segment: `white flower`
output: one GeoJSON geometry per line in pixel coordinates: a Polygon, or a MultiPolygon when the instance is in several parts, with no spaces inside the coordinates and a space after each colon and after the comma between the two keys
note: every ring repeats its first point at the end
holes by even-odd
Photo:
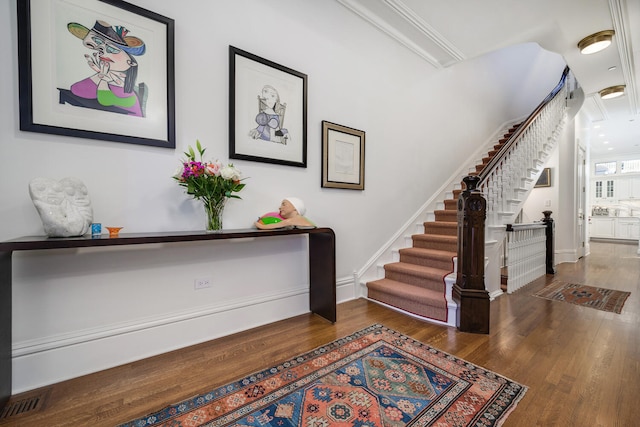
{"type": "Polygon", "coordinates": [[[178,180],[182,179],[182,177],[184,170],[184,166],[182,165],[178,167],[172,177],[178,180]]]}
{"type": "Polygon", "coordinates": [[[241,173],[232,165],[227,165],[229,166],[224,166],[220,171],[220,176],[225,179],[235,181],[239,181],[241,178],[241,173]]]}

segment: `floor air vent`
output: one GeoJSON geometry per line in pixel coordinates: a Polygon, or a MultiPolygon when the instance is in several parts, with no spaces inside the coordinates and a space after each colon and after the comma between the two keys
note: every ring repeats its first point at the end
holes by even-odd
{"type": "Polygon", "coordinates": [[[32,413],[39,410],[42,406],[48,393],[43,392],[36,395],[24,398],[14,401],[9,401],[3,409],[0,418],[0,423],[4,420],[19,416],[28,413],[32,413]]]}

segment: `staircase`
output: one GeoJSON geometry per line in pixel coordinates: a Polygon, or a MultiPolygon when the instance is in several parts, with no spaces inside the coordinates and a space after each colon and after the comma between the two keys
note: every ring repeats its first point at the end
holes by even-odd
{"type": "MultiPolygon", "coordinates": [[[[435,220],[424,222],[424,233],[411,235],[412,247],[399,250],[399,261],[390,263],[384,265],[384,278],[367,282],[367,297],[371,299],[416,315],[446,323],[451,323],[449,307],[452,303],[445,279],[454,271],[454,259],[457,255],[457,201],[461,190],[454,190],[451,198],[443,201],[444,209],[434,211],[435,220]]],[[[498,141],[469,175],[478,175],[500,150],[509,138],[516,130],[519,125],[513,125],[498,141]]]]}

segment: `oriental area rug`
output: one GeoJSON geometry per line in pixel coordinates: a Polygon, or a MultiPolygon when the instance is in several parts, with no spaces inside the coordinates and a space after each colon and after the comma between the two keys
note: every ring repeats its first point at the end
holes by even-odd
{"type": "Polygon", "coordinates": [[[572,283],[561,281],[554,281],[543,289],[534,294],[534,296],[550,300],[563,301],[582,306],[589,307],[604,311],[620,314],[625,303],[631,292],[621,291],[572,283]]]}
{"type": "Polygon", "coordinates": [[[527,387],[380,325],[373,325],[353,334],[226,385],[125,424],[120,427],[177,426],[261,426],[285,427],[294,426],[317,427],[346,426],[360,427],[405,426],[500,426],[525,394],[527,387]]]}

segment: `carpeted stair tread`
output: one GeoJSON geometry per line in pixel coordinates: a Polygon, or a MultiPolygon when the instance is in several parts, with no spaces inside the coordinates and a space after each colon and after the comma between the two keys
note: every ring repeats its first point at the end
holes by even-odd
{"type": "Polygon", "coordinates": [[[418,265],[405,262],[393,262],[384,265],[385,273],[385,277],[390,279],[397,280],[395,276],[402,276],[406,278],[405,282],[418,286],[431,286],[426,283],[429,281],[435,281],[437,287],[433,289],[443,288],[444,284],[443,279],[452,271],[448,269],[447,270],[434,267],[418,265]]]}
{"type": "Polygon", "coordinates": [[[386,278],[368,282],[368,297],[370,298],[401,309],[418,315],[427,317],[446,322],[447,320],[447,304],[443,291],[435,291],[422,288],[405,283],[392,280],[386,278]]]}
{"type": "Polygon", "coordinates": [[[454,252],[433,249],[412,247],[399,250],[400,260],[402,262],[419,265],[433,267],[451,272],[453,271],[453,258],[458,255],[454,252]]]}
{"type": "Polygon", "coordinates": [[[456,199],[445,199],[444,202],[445,210],[453,210],[457,211],[457,206],[458,200],[456,199]]]}
{"type": "Polygon", "coordinates": [[[453,222],[457,222],[457,210],[435,210],[434,213],[436,221],[453,222]]]}
{"type": "Polygon", "coordinates": [[[457,235],[440,235],[422,234],[412,235],[413,246],[415,247],[435,249],[449,251],[457,253],[457,235]]]}
{"type": "Polygon", "coordinates": [[[431,221],[423,223],[423,226],[426,234],[444,235],[453,236],[457,236],[457,222],[441,221],[431,221]]]}

